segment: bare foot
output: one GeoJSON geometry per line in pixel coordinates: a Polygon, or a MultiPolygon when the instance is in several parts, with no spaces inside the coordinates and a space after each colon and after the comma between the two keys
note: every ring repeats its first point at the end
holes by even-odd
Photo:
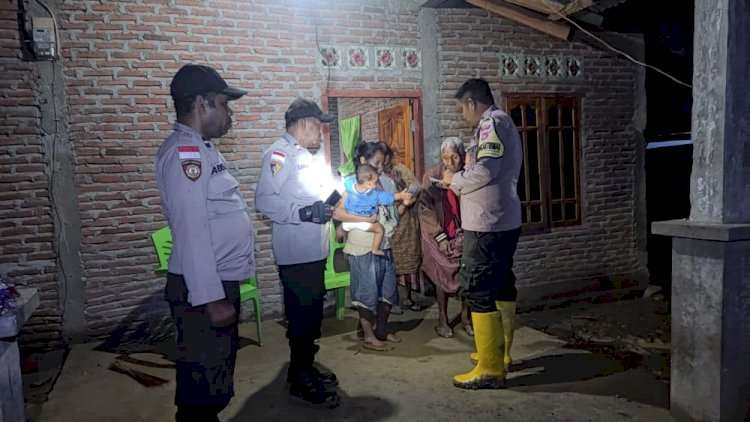
{"type": "Polygon", "coordinates": [[[378,249],[376,250],[372,250],[372,254],[375,255],[380,256],[384,256],[385,254],[383,250],[378,249]]]}
{"type": "Polygon", "coordinates": [[[363,347],[366,349],[376,351],[388,351],[393,350],[394,346],[385,342],[381,341],[375,337],[366,337],[363,341],[363,347]]]}
{"type": "Polygon", "coordinates": [[[454,333],[452,329],[446,324],[442,324],[435,327],[435,331],[438,336],[446,338],[450,338],[454,337],[454,333]]]}

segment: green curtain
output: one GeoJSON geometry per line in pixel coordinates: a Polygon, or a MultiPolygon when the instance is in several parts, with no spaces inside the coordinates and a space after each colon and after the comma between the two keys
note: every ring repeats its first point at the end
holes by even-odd
{"type": "Polygon", "coordinates": [[[343,163],[338,168],[339,173],[344,177],[354,173],[355,169],[353,161],[353,157],[360,139],[360,129],[361,125],[359,116],[349,118],[338,121],[340,140],[345,159],[343,163]]]}

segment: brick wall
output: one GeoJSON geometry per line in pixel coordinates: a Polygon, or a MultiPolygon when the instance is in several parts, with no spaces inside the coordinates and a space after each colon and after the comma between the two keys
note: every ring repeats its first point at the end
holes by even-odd
{"type": "MultiPolygon", "coordinates": [[[[163,278],[155,275],[156,261],[148,235],[164,225],[153,173],[153,158],[161,142],[170,133],[174,115],[167,88],[172,75],[184,62],[206,62],[221,70],[230,84],[246,88],[251,94],[232,104],[235,125],[218,143],[252,208],[261,152],[284,132],[283,112],[296,95],[318,99],[328,89],[420,89],[422,72],[416,69],[377,70],[375,52],[380,45],[400,50],[419,47],[418,1],[363,0],[355,1],[243,1],[107,2],[91,1],[63,2],[58,17],[62,42],[62,60],[70,135],[76,158],[75,179],[82,225],[81,261],[83,266],[86,300],[86,320],[93,335],[104,334],[122,323],[143,320],[150,314],[166,312],[161,297],[163,278]],[[333,69],[321,66],[318,46],[339,46],[341,53],[350,45],[366,46],[370,66],[355,70],[345,62],[333,69]]],[[[502,90],[559,91],[583,93],[584,225],[524,239],[518,252],[521,283],[533,285],[549,281],[555,273],[566,279],[624,272],[636,266],[633,249],[633,69],[628,63],[580,44],[557,42],[544,35],[473,10],[439,10],[440,92],[438,108],[441,136],[469,133],[461,128],[450,95],[465,78],[481,74],[502,90]],[[498,52],[505,51],[573,51],[585,59],[586,80],[581,83],[510,84],[498,79],[498,52]]],[[[33,67],[19,61],[15,2],[0,2],[2,51],[0,86],[12,95],[0,99],[4,129],[1,168],[0,268],[18,282],[42,288],[43,304],[32,322],[54,333],[60,327],[54,275],[56,270],[51,247],[52,227],[42,163],[45,158],[35,105],[46,100],[35,93],[33,67]]],[[[281,291],[270,248],[270,223],[253,212],[258,241],[256,256],[264,314],[268,317],[281,314],[281,291]]]]}
{"type": "MultiPolygon", "coordinates": [[[[317,44],[374,46],[385,44],[416,47],[418,34],[417,16],[411,4],[362,0],[345,4],[335,1],[252,1],[102,2],[93,1],[64,2],[58,15],[70,127],[77,163],[75,181],[81,214],[83,239],[81,249],[86,289],[86,320],[93,335],[103,334],[124,321],[135,321],[165,310],[161,300],[162,278],[154,274],[156,262],[148,234],[164,225],[153,173],[152,160],[161,142],[169,134],[174,116],[168,93],[169,79],[184,62],[207,62],[221,70],[228,82],[250,90],[250,95],[233,104],[235,127],[218,144],[251,205],[262,150],[283,133],[283,112],[296,95],[319,99],[323,90],[351,88],[418,89],[419,72],[393,72],[387,76],[373,77],[374,70],[325,69],[320,65],[317,44]]],[[[4,114],[3,127],[13,129],[0,158],[12,167],[3,166],[3,213],[2,240],[3,271],[21,283],[42,287],[45,301],[34,320],[47,324],[45,309],[57,310],[54,281],[55,266],[51,256],[51,221],[44,188],[47,183],[41,170],[42,149],[34,103],[43,100],[34,95],[32,67],[19,61],[15,2],[2,2],[2,8],[4,54],[0,81],[5,91],[15,88],[14,95],[0,100],[4,109],[19,102],[26,106],[4,114]]],[[[265,315],[276,316],[281,312],[281,291],[271,252],[269,222],[253,214],[258,236],[258,274],[265,315]]]]}
{"type": "Polygon", "coordinates": [[[21,61],[20,41],[17,26],[15,2],[3,1],[0,5],[0,39],[3,47],[0,52],[0,115],[0,273],[16,284],[40,288],[41,302],[33,320],[25,328],[25,333],[33,332],[38,341],[58,342],[61,322],[56,282],[56,264],[52,241],[53,237],[53,223],[48,192],[48,177],[45,171],[45,146],[42,140],[39,100],[35,94],[39,89],[37,76],[31,63],[21,61]]]}
{"type": "Polygon", "coordinates": [[[635,203],[636,161],[634,116],[636,97],[635,65],[608,52],[593,49],[583,44],[564,42],[477,9],[450,10],[437,9],[440,88],[438,107],[441,137],[458,136],[468,140],[472,132],[460,120],[453,97],[456,90],[467,78],[481,76],[488,80],[493,88],[496,102],[502,103],[502,93],[569,93],[581,96],[581,176],[583,225],[554,229],[551,233],[523,236],[518,247],[515,266],[520,286],[530,287],[532,291],[539,285],[591,278],[600,275],[629,275],[645,269],[645,262],[640,262],[636,252],[635,203]],[[583,78],[554,80],[541,78],[503,77],[499,71],[502,54],[530,54],[581,57],[583,65],[583,78]]]}
{"type": "Polygon", "coordinates": [[[370,141],[378,140],[378,121],[377,116],[378,112],[384,109],[399,104],[403,99],[397,98],[338,98],[340,115],[342,119],[361,115],[361,140],[370,141]]]}

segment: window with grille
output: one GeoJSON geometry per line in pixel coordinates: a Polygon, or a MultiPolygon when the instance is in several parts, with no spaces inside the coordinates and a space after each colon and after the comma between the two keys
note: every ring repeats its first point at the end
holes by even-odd
{"type": "Polygon", "coordinates": [[[580,123],[577,97],[571,96],[510,96],[504,97],[506,109],[518,128],[523,144],[524,160],[518,184],[518,192],[522,205],[522,219],[525,232],[544,232],[551,228],[581,224],[580,163],[580,123]]]}

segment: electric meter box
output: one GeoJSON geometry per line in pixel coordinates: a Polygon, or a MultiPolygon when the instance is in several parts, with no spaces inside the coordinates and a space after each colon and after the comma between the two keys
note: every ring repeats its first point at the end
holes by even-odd
{"type": "Polygon", "coordinates": [[[54,21],[50,18],[34,17],[32,19],[32,34],[33,46],[37,59],[54,59],[56,55],[56,42],[57,44],[54,21]]]}

